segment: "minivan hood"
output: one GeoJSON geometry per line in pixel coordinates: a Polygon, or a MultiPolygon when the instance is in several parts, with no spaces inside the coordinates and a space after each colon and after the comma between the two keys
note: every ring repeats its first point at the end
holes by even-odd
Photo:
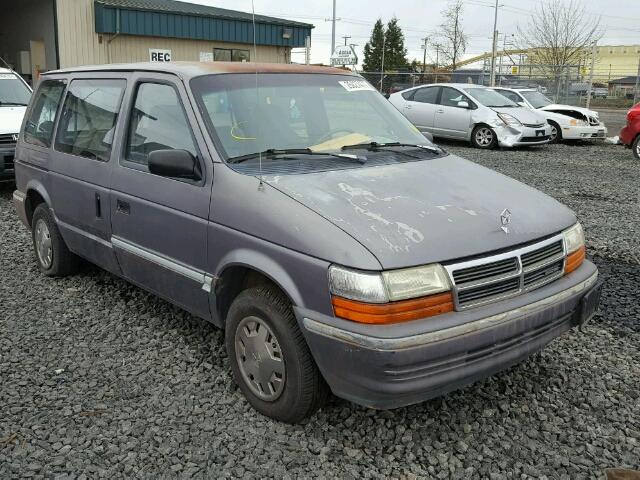
{"type": "MultiPolygon", "coordinates": [[[[510,247],[557,233],[575,223],[576,217],[570,210],[548,196],[515,180],[456,156],[451,155],[437,159],[389,165],[295,175],[265,177],[265,181],[275,188],[298,201],[351,235],[376,257],[384,269],[391,269],[464,258],[510,247]],[[508,234],[502,230],[500,216],[504,209],[509,209],[512,215],[508,234]]],[[[324,232],[306,232],[306,234],[322,236],[324,232]]]]}
{"type": "Polygon", "coordinates": [[[9,134],[18,133],[20,130],[22,122],[26,109],[24,106],[0,106],[0,134],[9,134]]]}
{"type": "Polygon", "coordinates": [[[522,107],[495,107],[492,109],[498,112],[507,114],[511,115],[524,124],[529,124],[529,125],[542,123],[546,122],[542,115],[534,110],[528,108],[522,107]]]}

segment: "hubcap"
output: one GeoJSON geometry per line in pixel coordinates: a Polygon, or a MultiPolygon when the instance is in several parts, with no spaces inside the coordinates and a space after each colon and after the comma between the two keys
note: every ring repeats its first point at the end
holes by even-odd
{"type": "Polygon", "coordinates": [[[636,155],[639,159],[640,157],[640,142],[638,142],[636,146],[636,155]]]}
{"type": "Polygon", "coordinates": [[[254,394],[265,401],[275,401],[282,393],[285,382],[285,364],[279,343],[272,331],[262,319],[254,316],[243,318],[236,330],[235,337],[236,357],[240,372],[245,382],[254,394]]]}
{"type": "Polygon", "coordinates": [[[482,146],[486,146],[490,145],[493,139],[493,133],[490,129],[486,128],[480,128],[476,133],[475,139],[478,144],[482,146]]]}
{"type": "Polygon", "coordinates": [[[53,258],[52,246],[50,233],[47,225],[44,220],[41,219],[36,222],[35,239],[36,250],[39,261],[44,268],[47,269],[51,266],[53,258]]]}
{"type": "Polygon", "coordinates": [[[554,141],[556,139],[557,135],[557,131],[556,127],[552,125],[551,128],[551,141],[554,141]]]}

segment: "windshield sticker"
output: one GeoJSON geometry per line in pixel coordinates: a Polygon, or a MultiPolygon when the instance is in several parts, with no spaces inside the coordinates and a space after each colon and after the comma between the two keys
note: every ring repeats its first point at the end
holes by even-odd
{"type": "Polygon", "coordinates": [[[0,74],[0,80],[12,80],[16,78],[15,75],[11,74],[0,74]]]}
{"type": "Polygon", "coordinates": [[[375,91],[375,88],[370,85],[367,81],[363,80],[349,80],[345,81],[339,81],[338,83],[342,85],[346,90],[350,92],[355,91],[362,91],[364,90],[375,91]]]}

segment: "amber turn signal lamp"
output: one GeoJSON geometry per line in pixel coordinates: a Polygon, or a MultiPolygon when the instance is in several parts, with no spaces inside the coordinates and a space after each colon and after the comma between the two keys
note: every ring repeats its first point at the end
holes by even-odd
{"type": "Polygon", "coordinates": [[[565,274],[569,274],[575,270],[581,265],[585,258],[586,251],[584,245],[567,256],[565,266],[565,274]]]}
{"type": "Polygon", "coordinates": [[[414,320],[454,311],[453,296],[449,291],[444,293],[413,299],[380,304],[360,302],[336,296],[332,296],[332,303],[336,317],[356,322],[368,324],[390,324],[414,320]]]}

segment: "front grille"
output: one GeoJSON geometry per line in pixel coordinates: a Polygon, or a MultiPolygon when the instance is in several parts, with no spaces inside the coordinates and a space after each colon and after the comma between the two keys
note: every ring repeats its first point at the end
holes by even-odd
{"type": "Polygon", "coordinates": [[[545,123],[533,124],[526,124],[526,123],[522,125],[532,128],[543,128],[544,124],[545,123]]]}
{"type": "Polygon", "coordinates": [[[13,138],[15,134],[0,134],[0,146],[5,147],[15,147],[17,141],[13,138]]]}
{"type": "Polygon", "coordinates": [[[547,140],[551,137],[544,135],[546,136],[528,137],[523,137],[518,141],[525,143],[531,143],[543,141],[547,140]]]}
{"type": "Polygon", "coordinates": [[[445,265],[454,286],[453,290],[456,309],[461,310],[518,294],[538,288],[562,276],[564,270],[565,254],[562,236],[558,235],[550,239],[511,251],[491,256],[450,265],[445,265]]]}

